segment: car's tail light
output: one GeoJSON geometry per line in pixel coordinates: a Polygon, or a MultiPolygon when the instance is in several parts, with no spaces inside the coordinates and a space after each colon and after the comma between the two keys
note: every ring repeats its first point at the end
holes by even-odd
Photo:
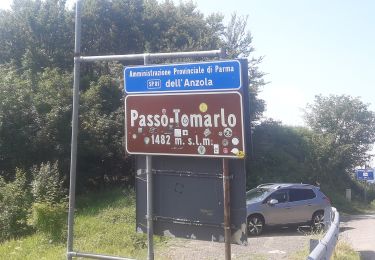
{"type": "Polygon", "coordinates": [[[326,196],[323,196],[323,200],[327,201],[330,205],[331,204],[331,200],[326,196]]]}

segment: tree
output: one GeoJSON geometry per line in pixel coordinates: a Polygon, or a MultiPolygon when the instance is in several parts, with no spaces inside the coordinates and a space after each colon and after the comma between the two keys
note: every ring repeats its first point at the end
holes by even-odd
{"type": "Polygon", "coordinates": [[[115,0],[111,1],[105,0],[87,0],[82,2],[82,46],[81,50],[83,55],[102,55],[117,54],[138,53],[143,50],[143,46],[144,36],[142,32],[144,1],[134,0],[115,0]]]}
{"type": "Polygon", "coordinates": [[[305,112],[305,118],[306,122],[314,132],[318,134],[320,139],[324,138],[326,146],[326,156],[329,156],[330,164],[334,167],[338,167],[343,170],[350,171],[357,166],[363,165],[372,157],[368,154],[375,140],[375,115],[373,111],[368,110],[368,105],[364,103],[358,98],[354,98],[347,95],[331,95],[325,98],[321,95],[317,95],[313,104],[309,104],[305,112]]]}
{"type": "Polygon", "coordinates": [[[37,120],[37,113],[32,101],[33,95],[30,80],[19,76],[13,67],[0,66],[0,153],[0,172],[7,175],[15,170],[16,167],[23,167],[23,165],[31,165],[34,158],[34,153],[36,145],[36,137],[39,127],[37,120]]]}
{"type": "Polygon", "coordinates": [[[37,145],[34,150],[35,159],[33,164],[39,164],[43,162],[58,160],[60,169],[65,169],[64,173],[68,170],[70,152],[71,130],[72,98],[72,90],[73,78],[71,73],[64,72],[58,69],[52,69],[48,68],[36,75],[36,83],[34,86],[33,101],[37,114],[37,121],[39,126],[39,130],[35,138],[37,145]]]}
{"type": "Polygon", "coordinates": [[[265,109],[265,102],[261,99],[258,96],[261,89],[266,83],[264,79],[265,73],[259,70],[259,66],[263,59],[263,56],[257,58],[253,56],[254,48],[252,42],[252,36],[249,30],[247,30],[247,24],[248,16],[237,16],[235,12],[231,17],[231,19],[226,27],[224,28],[222,36],[223,46],[226,49],[228,58],[247,58],[249,63],[249,69],[248,73],[249,77],[249,88],[250,116],[250,120],[253,126],[261,117],[265,109]]]}
{"type": "Polygon", "coordinates": [[[79,156],[79,167],[82,173],[78,181],[80,181],[85,178],[91,181],[95,180],[101,184],[105,183],[105,177],[110,178],[114,176],[129,175],[129,168],[124,158],[124,149],[122,141],[124,133],[124,126],[123,91],[119,82],[115,80],[109,75],[102,75],[97,82],[92,82],[90,88],[82,94],[81,120],[79,142],[80,151],[79,156]]]}
{"type": "Polygon", "coordinates": [[[44,1],[18,0],[14,0],[11,11],[0,11],[0,63],[6,63],[13,62],[17,67],[26,70],[30,70],[35,73],[42,71],[45,67],[58,67],[62,69],[72,69],[72,64],[73,48],[74,44],[73,37],[73,13],[70,13],[65,10],[65,0],[50,0],[44,1]]]}
{"type": "MultiPolygon", "coordinates": [[[[11,11],[0,11],[0,174],[8,175],[6,179],[13,177],[16,167],[26,169],[34,165],[58,160],[60,170],[67,176],[70,150],[72,79],[74,32],[74,10],[70,10],[65,7],[66,0],[14,0],[11,11]]],[[[83,3],[82,16],[82,55],[97,55],[218,49],[223,46],[228,50],[229,58],[247,57],[249,62],[251,112],[253,121],[259,119],[264,109],[264,102],[257,97],[260,86],[264,85],[263,74],[258,67],[262,59],[250,57],[253,51],[251,36],[247,30],[245,18],[234,16],[228,26],[223,25],[223,15],[213,14],[205,17],[191,0],[177,4],[173,1],[141,0],[87,0],[83,3]]],[[[122,147],[124,111],[123,112],[122,68],[130,62],[123,61],[121,64],[101,63],[82,64],[80,91],[81,96],[79,145],[78,154],[79,158],[78,169],[82,176],[99,177],[103,180],[105,175],[121,173],[129,174],[130,170],[124,170],[124,152],[122,147]]]]}
{"type": "Polygon", "coordinates": [[[285,126],[278,122],[271,120],[267,120],[254,127],[254,141],[253,145],[254,151],[254,155],[248,166],[247,188],[251,188],[261,183],[274,182],[312,182],[310,172],[308,161],[308,155],[309,145],[306,138],[309,134],[308,129],[285,126]]]}
{"type": "Polygon", "coordinates": [[[4,65],[0,67],[0,91],[0,171],[9,174],[17,167],[25,169],[42,162],[60,160],[64,168],[69,159],[70,149],[70,133],[72,85],[72,76],[68,73],[62,73],[56,69],[46,69],[44,72],[35,74],[32,78],[37,82],[34,84],[30,77],[29,71],[21,72],[13,67],[4,65]]]}
{"type": "Polygon", "coordinates": [[[151,52],[165,52],[203,50],[219,48],[220,41],[219,37],[221,33],[222,25],[222,16],[209,16],[206,20],[202,14],[192,1],[182,2],[177,6],[173,1],[165,1],[161,3],[155,0],[145,1],[143,33],[146,41],[144,51],[151,52]]]}

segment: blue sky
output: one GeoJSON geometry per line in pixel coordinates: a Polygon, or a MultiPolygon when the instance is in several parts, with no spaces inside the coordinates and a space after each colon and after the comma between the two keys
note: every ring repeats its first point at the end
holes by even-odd
{"type": "MultiPolygon", "coordinates": [[[[219,12],[225,15],[227,20],[234,11],[241,15],[249,15],[248,28],[253,36],[253,44],[256,49],[255,56],[266,56],[260,68],[268,74],[266,80],[271,82],[262,89],[261,97],[266,101],[267,109],[265,116],[280,120],[285,124],[292,125],[303,125],[303,108],[314,100],[314,95],[345,94],[361,98],[365,103],[369,103],[369,108],[375,112],[375,14],[375,1],[369,0],[356,1],[352,0],[316,0],[312,1],[302,0],[195,0],[199,10],[206,14],[214,12],[219,12]]],[[[9,6],[10,0],[0,0],[0,7],[9,6]]]]}
{"type": "Polygon", "coordinates": [[[365,103],[369,103],[369,108],[374,111],[375,85],[375,13],[375,1],[333,0],[329,1],[317,0],[313,1],[291,0],[280,1],[276,0],[233,0],[229,1],[219,0],[214,1],[208,0],[198,0],[197,4],[199,9],[205,13],[220,12],[229,17],[231,13],[236,12],[240,15],[249,15],[249,29],[253,36],[253,42],[256,49],[255,55],[265,55],[261,69],[268,74],[266,78],[270,83],[264,87],[261,96],[267,103],[266,115],[290,125],[303,125],[303,108],[314,100],[315,94],[345,94],[361,98],[365,103]]]}

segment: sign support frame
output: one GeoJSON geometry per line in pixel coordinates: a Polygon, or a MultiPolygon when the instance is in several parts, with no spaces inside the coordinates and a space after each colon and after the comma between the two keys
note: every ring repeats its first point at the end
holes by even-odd
{"type": "MultiPolygon", "coordinates": [[[[74,220],[76,193],[76,177],[77,155],[78,133],[79,103],[79,91],[80,87],[79,83],[80,79],[80,64],[84,62],[110,61],[135,60],[143,59],[145,64],[152,58],[191,58],[214,57],[223,57],[225,53],[224,49],[216,50],[185,52],[163,53],[148,53],[138,54],[116,55],[88,56],[81,56],[81,0],[76,0],[75,15],[75,39],[74,56],[73,87],[73,98],[72,121],[71,144],[70,176],[69,187],[68,229],[66,259],[71,260],[75,257],[82,257],[96,259],[127,260],[131,258],[104,255],[75,251],[73,250],[74,240],[74,220]]],[[[147,217],[151,224],[148,236],[153,237],[152,212],[152,185],[148,185],[151,192],[146,196],[151,198],[151,204],[149,205],[151,210],[147,217]]],[[[149,157],[147,165],[148,165],[146,172],[150,173],[147,179],[148,183],[152,184],[152,156],[146,156],[146,160],[149,157]]],[[[153,258],[153,239],[150,239],[150,243],[148,246],[149,256],[153,258]]]]}
{"type": "Polygon", "coordinates": [[[79,92],[80,70],[80,58],[79,60],[81,45],[81,4],[80,0],[77,0],[76,3],[75,26],[75,39],[74,62],[74,69],[73,98],[72,125],[71,151],[70,174],[69,200],[68,217],[68,223],[67,246],[67,260],[72,260],[73,252],[73,238],[74,216],[75,204],[76,182],[76,175],[77,153],[78,126],[79,104],[79,92]]]}
{"type": "MultiPolygon", "coordinates": [[[[147,221],[147,231],[148,251],[148,255],[147,259],[149,260],[153,260],[154,258],[153,234],[153,183],[152,162],[152,156],[150,155],[146,155],[146,165],[147,187],[147,217],[146,215],[147,221]]],[[[144,57],[144,65],[150,64],[149,63],[149,58],[146,54],[144,57]]]]}

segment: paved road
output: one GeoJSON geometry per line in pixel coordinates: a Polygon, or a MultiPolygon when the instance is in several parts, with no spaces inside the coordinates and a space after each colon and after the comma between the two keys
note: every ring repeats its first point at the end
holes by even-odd
{"type": "MultiPolygon", "coordinates": [[[[247,259],[264,260],[289,259],[295,252],[300,251],[308,246],[310,237],[305,234],[290,228],[291,229],[269,231],[258,237],[252,237],[248,238],[248,246],[244,246],[232,245],[232,259],[239,259],[243,260],[247,259]]],[[[367,215],[340,215],[341,220],[340,227],[340,238],[348,242],[356,251],[360,252],[362,260],[375,260],[375,214],[367,215]]],[[[211,260],[218,259],[223,259],[224,251],[224,244],[222,243],[180,239],[173,239],[169,241],[167,246],[160,250],[156,250],[155,259],[171,260],[178,259],[192,259],[196,260],[201,259],[211,260]]]]}
{"type": "Polygon", "coordinates": [[[345,240],[351,244],[353,248],[361,254],[361,259],[366,260],[375,260],[375,214],[371,214],[369,215],[345,215],[341,217],[340,230],[340,238],[345,240]]]}

